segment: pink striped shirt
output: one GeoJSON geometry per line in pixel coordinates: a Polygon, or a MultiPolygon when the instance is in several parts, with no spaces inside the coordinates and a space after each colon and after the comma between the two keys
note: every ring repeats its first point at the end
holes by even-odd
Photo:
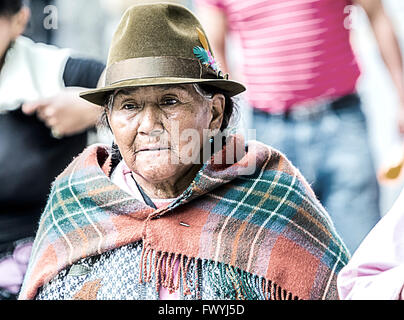
{"type": "Polygon", "coordinates": [[[348,26],[351,0],[195,0],[199,6],[210,5],[222,10],[226,14],[229,31],[237,32],[240,37],[243,57],[242,68],[245,83],[247,87],[247,98],[253,107],[269,112],[282,112],[296,105],[312,105],[313,100],[334,99],[354,92],[360,71],[350,43],[348,26]]]}

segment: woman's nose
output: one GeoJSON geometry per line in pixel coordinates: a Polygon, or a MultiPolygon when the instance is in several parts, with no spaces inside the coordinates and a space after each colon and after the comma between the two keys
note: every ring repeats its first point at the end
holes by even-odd
{"type": "Polygon", "coordinates": [[[152,105],[146,105],[141,112],[139,122],[138,133],[142,135],[155,136],[159,136],[164,132],[163,125],[161,121],[161,116],[159,108],[152,105]]]}

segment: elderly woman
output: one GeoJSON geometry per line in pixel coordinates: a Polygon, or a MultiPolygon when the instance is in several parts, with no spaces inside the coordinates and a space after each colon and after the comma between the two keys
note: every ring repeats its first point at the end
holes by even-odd
{"type": "Polygon", "coordinates": [[[39,226],[28,270],[20,296],[21,299],[317,299],[337,299],[336,278],[339,271],[347,262],[348,254],[325,211],[302,176],[281,153],[253,140],[245,145],[241,136],[223,134],[235,109],[232,97],[244,91],[244,87],[221,73],[213,57],[203,30],[195,16],[182,6],[167,4],[133,6],[124,14],[111,45],[104,86],[81,94],[84,99],[104,107],[106,121],[114,137],[113,148],[96,144],[85,149],[55,181],[39,226]]]}

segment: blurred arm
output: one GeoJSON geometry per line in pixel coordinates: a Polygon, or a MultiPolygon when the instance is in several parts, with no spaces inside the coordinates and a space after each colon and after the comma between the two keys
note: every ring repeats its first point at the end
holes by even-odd
{"type": "MultiPolygon", "coordinates": [[[[401,106],[399,112],[404,115],[404,78],[402,54],[392,22],[385,11],[381,0],[356,0],[354,1],[363,8],[367,15],[375,37],[379,47],[381,55],[395,85],[401,106]]],[[[401,124],[400,125],[400,131],[404,134],[404,116],[401,124]]]]}
{"type": "Polygon", "coordinates": [[[225,13],[221,10],[215,7],[207,5],[200,5],[196,4],[196,12],[201,23],[207,35],[207,37],[212,48],[215,58],[219,63],[222,71],[225,73],[229,73],[228,67],[228,63],[226,59],[226,36],[228,31],[227,26],[227,19],[225,13]]]}
{"type": "Polygon", "coordinates": [[[23,112],[30,115],[36,113],[39,119],[40,119],[50,128],[57,131],[62,136],[69,136],[80,133],[96,125],[101,115],[102,108],[96,105],[90,103],[79,97],[79,93],[86,90],[84,88],[74,87],[64,88],[58,95],[49,98],[41,99],[34,102],[25,103],[22,107],[23,112]]]}

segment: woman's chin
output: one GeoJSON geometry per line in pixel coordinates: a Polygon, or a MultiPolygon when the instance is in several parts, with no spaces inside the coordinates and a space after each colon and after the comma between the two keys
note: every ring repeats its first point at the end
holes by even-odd
{"type": "Polygon", "coordinates": [[[166,163],[162,163],[158,161],[156,161],[151,164],[143,164],[134,172],[150,183],[155,183],[157,184],[163,182],[180,175],[181,173],[179,166],[170,165],[166,163]]]}
{"type": "Polygon", "coordinates": [[[176,181],[182,178],[187,171],[196,164],[186,164],[180,161],[178,157],[173,155],[171,152],[166,152],[147,152],[139,153],[136,158],[133,171],[144,179],[150,183],[157,184],[171,180],[176,181]]]}

